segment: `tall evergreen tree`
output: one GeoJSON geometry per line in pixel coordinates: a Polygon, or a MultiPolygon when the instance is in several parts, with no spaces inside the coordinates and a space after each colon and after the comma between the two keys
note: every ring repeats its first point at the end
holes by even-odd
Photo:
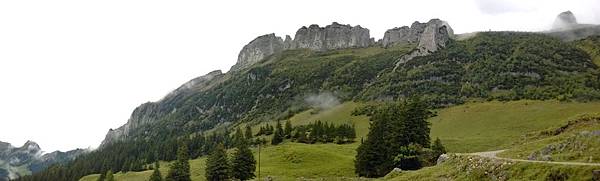
{"type": "Polygon", "coordinates": [[[446,152],[446,150],[441,141],[439,138],[436,138],[436,139],[432,145],[431,148],[434,152],[436,154],[436,158],[437,157],[442,154],[445,154],[446,152]]]}
{"type": "Polygon", "coordinates": [[[181,143],[179,148],[177,152],[177,160],[173,163],[172,164],[168,173],[165,180],[170,181],[191,181],[190,173],[190,169],[188,151],[187,144],[183,143],[181,143]]]}
{"type": "Polygon", "coordinates": [[[236,130],[235,134],[234,135],[234,144],[236,147],[241,145],[244,144],[245,144],[246,140],[244,134],[241,129],[241,128],[238,127],[236,130]]]}
{"type": "Polygon", "coordinates": [[[105,181],[115,181],[114,176],[112,170],[108,170],[106,174],[106,178],[105,181]]]}
{"type": "Polygon", "coordinates": [[[284,134],[285,138],[289,139],[290,138],[292,137],[292,132],[293,128],[290,120],[287,120],[285,124],[284,130],[284,134]]]}
{"type": "Polygon", "coordinates": [[[245,137],[247,141],[248,139],[248,141],[252,140],[253,136],[252,131],[252,127],[251,129],[250,125],[246,125],[245,132],[245,137]]]}
{"type": "Polygon", "coordinates": [[[226,150],[224,149],[223,145],[218,145],[209,156],[206,163],[205,175],[207,180],[210,181],[219,181],[226,180],[230,178],[230,169],[228,161],[227,156],[226,150]]]}
{"type": "Polygon", "coordinates": [[[161,181],[163,180],[160,172],[159,169],[160,166],[158,160],[157,162],[156,160],[155,165],[153,169],[153,172],[149,180],[150,181],[161,181]]]}
{"type": "Polygon", "coordinates": [[[256,169],[256,161],[250,149],[249,149],[247,144],[241,144],[237,149],[237,150],[233,156],[231,163],[232,165],[231,164],[232,177],[241,180],[247,180],[251,179],[255,177],[254,173],[256,169]]]}
{"type": "Polygon", "coordinates": [[[428,105],[417,98],[397,103],[387,104],[371,112],[371,126],[366,140],[361,144],[357,150],[357,155],[355,161],[355,170],[359,176],[374,177],[379,177],[385,175],[394,168],[394,158],[399,155],[402,148],[414,143],[417,146],[430,147],[429,133],[430,131],[427,119],[432,116],[432,112],[428,109],[428,105]]]}
{"type": "Polygon", "coordinates": [[[283,142],[284,136],[283,129],[281,124],[280,121],[277,121],[276,127],[271,142],[272,145],[277,145],[283,142]]]}

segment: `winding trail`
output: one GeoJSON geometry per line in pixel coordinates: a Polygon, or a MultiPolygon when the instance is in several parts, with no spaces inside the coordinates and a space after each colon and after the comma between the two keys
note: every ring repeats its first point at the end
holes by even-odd
{"type": "Polygon", "coordinates": [[[600,163],[595,163],[575,162],[566,162],[546,161],[528,160],[522,159],[518,159],[508,158],[498,157],[497,154],[502,152],[506,150],[497,150],[495,151],[482,152],[468,153],[456,153],[456,155],[468,155],[479,156],[481,157],[494,159],[511,161],[518,162],[542,163],[549,164],[569,165],[588,166],[600,166],[600,163]]]}

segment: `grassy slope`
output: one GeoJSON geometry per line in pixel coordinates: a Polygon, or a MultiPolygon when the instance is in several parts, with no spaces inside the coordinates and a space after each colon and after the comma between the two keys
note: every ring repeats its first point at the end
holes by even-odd
{"type": "Polygon", "coordinates": [[[506,164],[508,162],[500,161],[496,162],[485,159],[466,156],[455,159],[451,159],[444,163],[433,167],[429,167],[416,171],[404,171],[398,174],[391,174],[385,177],[385,180],[400,181],[419,180],[423,181],[444,180],[505,180],[496,178],[500,176],[510,181],[532,180],[549,180],[550,174],[563,173],[567,176],[566,180],[571,180],[575,181],[582,180],[591,180],[593,170],[600,169],[600,167],[562,165],[531,163],[525,163],[521,162],[506,164]]]}
{"type": "MultiPolygon", "coordinates": [[[[599,111],[600,102],[592,103],[565,103],[550,101],[516,101],[512,102],[498,102],[468,103],[464,105],[438,110],[438,116],[431,119],[432,125],[432,138],[439,137],[451,152],[463,152],[493,150],[507,147],[524,133],[542,130],[564,124],[566,120],[579,114],[599,111]]],[[[353,166],[353,161],[358,143],[342,145],[330,144],[318,144],[312,145],[287,142],[278,146],[269,146],[261,149],[261,177],[271,176],[277,180],[294,180],[299,177],[314,178],[327,178],[354,177],[353,166]]],[[[307,124],[315,120],[330,121],[337,124],[350,123],[356,125],[358,141],[368,133],[368,118],[363,116],[354,117],[349,114],[360,104],[356,103],[345,103],[313,115],[310,110],[297,114],[290,119],[294,125],[307,124]]],[[[435,172],[434,176],[446,173],[437,173],[443,171],[449,173],[452,168],[440,167],[433,167],[414,172],[407,172],[407,178],[415,178],[424,177],[435,172]]],[[[203,180],[205,156],[191,161],[193,180],[203,180]]],[[[130,172],[125,174],[120,173],[116,174],[116,179],[143,180],[149,177],[151,170],[139,173],[130,172]]],[[[90,175],[81,180],[94,180],[98,175],[90,175]]],[[[162,163],[161,171],[166,175],[166,166],[162,163]]],[[[255,157],[258,158],[257,149],[254,147],[255,157]]],[[[260,125],[256,125],[252,128],[257,131],[260,125]]]]}
{"type": "Polygon", "coordinates": [[[554,150],[551,155],[553,161],[564,161],[587,162],[591,162],[600,163],[600,142],[598,142],[598,136],[585,136],[581,133],[600,130],[600,115],[594,115],[591,120],[570,125],[566,130],[558,135],[551,136],[538,132],[528,135],[527,139],[523,138],[520,144],[506,151],[499,154],[499,156],[513,158],[528,159],[528,157],[531,153],[542,150],[548,146],[553,145],[555,146],[564,143],[572,143],[568,146],[564,147],[564,151],[554,150]]]}
{"type": "Polygon", "coordinates": [[[432,127],[430,136],[434,139],[438,136],[450,152],[472,152],[496,150],[509,148],[514,141],[519,139],[525,133],[542,130],[562,125],[571,118],[582,113],[589,113],[600,112],[600,103],[569,103],[553,101],[534,101],[522,100],[524,101],[498,102],[470,103],[440,110],[438,112],[438,116],[431,119],[432,127]]]}

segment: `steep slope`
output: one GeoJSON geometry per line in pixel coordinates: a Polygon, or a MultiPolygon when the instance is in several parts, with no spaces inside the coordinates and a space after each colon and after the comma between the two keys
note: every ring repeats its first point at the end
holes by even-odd
{"type": "Polygon", "coordinates": [[[600,66],[600,36],[592,36],[584,39],[573,42],[576,46],[584,51],[589,54],[593,61],[596,65],[600,66]]]}

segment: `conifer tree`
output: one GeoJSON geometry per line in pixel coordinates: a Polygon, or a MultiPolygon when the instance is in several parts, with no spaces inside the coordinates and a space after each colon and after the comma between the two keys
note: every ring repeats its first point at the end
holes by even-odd
{"type": "Polygon", "coordinates": [[[241,128],[238,127],[236,130],[235,134],[234,135],[234,143],[236,147],[242,144],[245,144],[246,140],[245,141],[245,137],[241,129],[241,128]]]}
{"type": "Polygon", "coordinates": [[[278,120],[277,122],[274,134],[273,135],[273,139],[272,137],[271,144],[273,145],[277,145],[283,142],[284,136],[283,129],[281,124],[278,120]]]}
{"type": "Polygon", "coordinates": [[[231,163],[232,169],[231,168],[232,173],[232,177],[241,180],[247,180],[251,179],[255,177],[254,173],[256,169],[256,161],[250,149],[249,149],[247,144],[241,144],[237,149],[237,150],[233,156],[231,163]]]}
{"type": "Polygon", "coordinates": [[[170,181],[191,181],[190,173],[190,169],[188,151],[187,144],[183,143],[182,143],[179,148],[177,152],[177,160],[172,164],[168,173],[165,180],[170,181]]]}
{"type": "Polygon", "coordinates": [[[217,181],[226,180],[230,178],[230,169],[227,157],[227,154],[223,146],[224,145],[218,145],[209,156],[206,163],[205,175],[207,180],[210,181],[217,181]]]}
{"type": "Polygon", "coordinates": [[[436,139],[432,145],[431,148],[434,152],[435,154],[436,159],[438,156],[446,153],[446,150],[441,141],[439,138],[436,138],[436,139]]]}
{"type": "Polygon", "coordinates": [[[106,178],[105,181],[115,181],[114,176],[112,170],[108,170],[106,174],[106,178]]]}
{"type": "Polygon", "coordinates": [[[161,181],[163,180],[161,174],[159,170],[159,165],[160,167],[158,160],[157,162],[156,160],[155,165],[153,169],[153,172],[149,180],[150,181],[161,181]]]}
{"type": "Polygon", "coordinates": [[[292,137],[292,132],[293,128],[290,120],[287,120],[285,124],[284,130],[284,134],[285,138],[289,139],[290,138],[292,137]]]}
{"type": "Polygon", "coordinates": [[[102,172],[98,178],[97,181],[104,181],[106,178],[106,172],[102,172]]]}
{"type": "Polygon", "coordinates": [[[250,141],[251,139],[252,141],[253,136],[251,127],[248,125],[247,124],[245,132],[245,136],[246,140],[250,141]]]}

